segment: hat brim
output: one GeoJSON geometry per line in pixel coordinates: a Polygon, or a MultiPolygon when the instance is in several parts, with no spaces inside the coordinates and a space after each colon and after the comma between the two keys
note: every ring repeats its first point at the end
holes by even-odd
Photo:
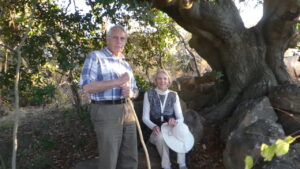
{"type": "MultiPolygon", "coordinates": [[[[178,153],[186,153],[191,150],[194,144],[194,138],[190,131],[188,129],[188,131],[185,138],[182,138],[182,140],[178,140],[177,138],[172,135],[169,134],[169,133],[172,128],[172,126],[170,126],[166,123],[165,123],[161,126],[161,130],[163,138],[169,148],[178,153]]],[[[182,123],[185,125],[187,124],[182,123]]]]}

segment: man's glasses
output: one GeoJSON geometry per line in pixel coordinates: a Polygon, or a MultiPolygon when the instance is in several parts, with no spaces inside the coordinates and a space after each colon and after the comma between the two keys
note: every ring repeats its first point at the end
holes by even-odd
{"type": "Polygon", "coordinates": [[[122,42],[124,42],[128,39],[125,37],[112,36],[108,36],[111,38],[116,41],[119,40],[122,42]]]}

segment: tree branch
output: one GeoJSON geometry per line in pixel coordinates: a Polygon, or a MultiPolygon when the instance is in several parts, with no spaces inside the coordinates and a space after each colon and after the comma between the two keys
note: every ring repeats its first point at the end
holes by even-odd
{"type": "Polygon", "coordinates": [[[257,26],[261,26],[264,35],[264,39],[267,47],[266,57],[266,61],[269,66],[275,75],[277,80],[280,84],[287,83],[291,83],[292,81],[289,76],[284,63],[283,64],[284,51],[293,43],[292,38],[295,34],[296,29],[294,22],[297,20],[300,13],[300,5],[297,0],[264,0],[264,15],[260,22],[257,26]]]}
{"type": "Polygon", "coordinates": [[[76,5],[75,0],[73,0],[74,8],[75,12],[79,11],[78,10],[76,5]]]}
{"type": "Polygon", "coordinates": [[[293,48],[297,46],[297,44],[300,39],[300,32],[297,33],[293,36],[290,38],[288,45],[289,48],[293,48]]]}
{"type": "Polygon", "coordinates": [[[179,0],[171,0],[173,1],[167,0],[147,0],[145,1],[152,2],[153,6],[154,7],[158,9],[162,9],[174,4],[175,4],[174,2],[179,0]]]}
{"type": "Polygon", "coordinates": [[[14,53],[16,53],[16,51],[12,48],[4,44],[1,44],[0,42],[0,46],[4,47],[4,48],[9,50],[14,53]]]}
{"type": "Polygon", "coordinates": [[[17,58],[17,64],[15,82],[14,88],[15,98],[15,108],[14,121],[15,119],[13,130],[13,144],[12,161],[12,169],[16,169],[16,165],[17,151],[18,143],[17,134],[19,123],[20,110],[19,109],[19,82],[20,76],[21,58],[21,49],[24,45],[25,44],[25,40],[28,38],[32,25],[33,21],[33,17],[35,9],[35,4],[33,4],[33,7],[32,12],[29,19],[29,24],[19,44],[16,48],[17,58]]]}
{"type": "Polygon", "coordinates": [[[192,57],[194,61],[196,70],[198,76],[200,77],[201,74],[200,74],[197,63],[196,58],[196,57],[193,52],[189,49],[189,45],[187,43],[184,39],[183,37],[175,27],[171,24],[170,23],[171,28],[175,31],[179,38],[182,43],[183,43],[185,48],[192,57]]]}
{"type": "Polygon", "coordinates": [[[264,7],[264,13],[263,17],[260,22],[266,35],[265,37],[268,43],[269,42],[273,42],[277,41],[279,43],[284,43],[293,35],[294,29],[294,25],[298,22],[298,18],[300,14],[300,4],[295,0],[265,0],[264,7]]]}
{"type": "Polygon", "coordinates": [[[67,11],[72,2],[70,1],[72,0],[69,0],[69,2],[66,8],[66,12],[67,11]]]}
{"type": "Polygon", "coordinates": [[[232,40],[236,37],[237,32],[241,32],[245,30],[243,22],[235,5],[232,1],[222,0],[223,1],[211,2],[204,1],[198,2],[194,1],[192,7],[188,8],[182,8],[179,3],[170,4],[161,9],[165,12],[177,22],[181,26],[193,34],[193,35],[198,32],[194,32],[200,29],[212,34],[220,39],[224,42],[232,40]]]}

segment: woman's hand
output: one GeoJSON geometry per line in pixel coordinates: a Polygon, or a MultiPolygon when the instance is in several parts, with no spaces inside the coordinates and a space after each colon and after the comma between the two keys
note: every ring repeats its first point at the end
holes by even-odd
{"type": "Polygon", "coordinates": [[[173,126],[174,126],[178,123],[177,122],[174,118],[170,118],[168,122],[168,125],[173,126]]]}
{"type": "Polygon", "coordinates": [[[155,126],[153,129],[152,133],[155,135],[159,135],[160,133],[160,127],[159,126],[155,126]]]}

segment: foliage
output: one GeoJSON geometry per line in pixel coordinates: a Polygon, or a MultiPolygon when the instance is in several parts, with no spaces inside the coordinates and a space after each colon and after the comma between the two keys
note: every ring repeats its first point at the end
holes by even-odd
{"type": "Polygon", "coordinates": [[[261,149],[261,154],[265,161],[271,161],[273,158],[275,154],[279,157],[288,153],[290,144],[294,142],[296,139],[290,136],[289,136],[284,139],[285,140],[279,139],[276,142],[270,146],[266,145],[267,144],[262,144],[261,149]]]}
{"type": "MultiPolygon", "coordinates": [[[[288,153],[291,142],[292,144],[296,139],[296,138],[289,136],[284,139],[285,140],[279,139],[272,145],[262,144],[261,147],[261,155],[264,159],[264,161],[271,161],[276,153],[277,158],[278,157],[282,156],[288,153]]],[[[253,159],[251,156],[247,156],[245,159],[245,169],[251,169],[253,166],[253,159]]]]}
{"type": "Polygon", "coordinates": [[[52,84],[48,84],[50,85],[47,85],[43,87],[38,87],[34,86],[32,89],[33,96],[32,97],[31,102],[36,103],[34,104],[40,105],[48,103],[55,98],[55,86],[52,84]]]}
{"type": "Polygon", "coordinates": [[[222,72],[214,70],[211,71],[212,75],[216,77],[216,79],[220,79],[225,76],[224,75],[222,72]]]}
{"type": "Polygon", "coordinates": [[[7,130],[13,127],[13,121],[5,120],[7,121],[3,121],[0,126],[0,130],[7,130]]]}
{"type": "Polygon", "coordinates": [[[42,145],[40,145],[42,150],[47,151],[53,149],[53,148],[57,143],[56,141],[48,137],[45,136],[40,139],[40,144],[42,145]]]}
{"type": "Polygon", "coordinates": [[[251,169],[253,166],[253,158],[250,156],[246,156],[245,161],[245,169],[251,169]]]}
{"type": "MultiPolygon", "coordinates": [[[[1,15],[0,27],[1,41],[6,46],[13,48],[13,44],[17,44],[24,31],[24,27],[28,21],[27,15],[28,11],[35,5],[36,5],[35,16],[34,21],[30,35],[26,41],[22,51],[23,66],[21,68],[21,77],[20,84],[21,100],[33,94],[31,89],[32,85],[36,87],[35,83],[42,83],[35,81],[50,77],[42,73],[44,65],[51,62],[53,63],[57,63],[59,67],[59,72],[63,74],[68,71],[74,69],[82,64],[84,59],[83,56],[89,51],[91,47],[99,47],[99,43],[97,41],[99,37],[98,33],[91,34],[87,36],[87,32],[92,32],[96,29],[95,25],[91,24],[90,25],[91,15],[80,16],[79,13],[72,14],[68,14],[52,1],[39,0],[37,4],[30,1],[24,1],[20,2],[13,1],[2,8],[4,15],[1,15]],[[7,14],[14,14],[12,15],[5,15],[7,14]]],[[[9,56],[8,71],[1,73],[1,90],[7,89],[8,92],[13,89],[14,73],[15,64],[14,59],[15,55],[12,51],[6,50],[6,52],[9,56]]],[[[9,93],[4,93],[7,97],[11,97],[9,93]]],[[[46,72],[54,73],[53,71],[45,70],[46,72]]],[[[57,79],[53,79],[52,83],[57,79]]]]}
{"type": "Polygon", "coordinates": [[[153,18],[154,24],[150,28],[143,30],[137,30],[130,35],[126,49],[127,54],[129,62],[133,63],[133,65],[142,69],[146,76],[149,76],[149,70],[156,68],[170,68],[176,63],[175,59],[171,56],[172,54],[172,48],[176,42],[176,37],[173,29],[169,29],[170,24],[174,24],[174,21],[172,20],[166,15],[160,11],[154,9],[152,12],[154,16],[153,18]]]}
{"type": "MultiPolygon", "coordinates": [[[[5,71],[1,68],[0,81],[0,89],[2,97],[9,98],[5,100],[12,100],[13,83],[15,78],[15,53],[10,50],[20,41],[29,19],[29,11],[34,12],[34,18],[32,28],[22,50],[22,62],[20,78],[20,92],[21,102],[32,101],[37,104],[47,103],[49,100],[42,101],[47,95],[51,95],[50,88],[44,87],[50,84],[59,85],[64,76],[69,76],[70,71],[76,82],[78,82],[81,66],[88,52],[105,46],[105,37],[108,21],[127,27],[131,35],[125,50],[127,58],[135,67],[139,67],[145,71],[148,77],[149,69],[166,66],[175,63],[169,52],[170,48],[175,41],[174,33],[168,28],[168,24],[174,23],[168,16],[157,10],[151,9],[151,4],[145,2],[126,0],[122,0],[117,2],[112,0],[102,0],[90,1],[87,3],[92,9],[89,13],[83,14],[78,11],[74,13],[68,13],[66,8],[62,8],[53,1],[37,0],[36,2],[30,0],[12,1],[2,2],[0,21],[0,42],[7,47],[0,46],[1,53],[0,58],[1,65],[7,65],[8,69],[5,71]],[[3,57],[7,55],[8,63],[3,57]],[[48,91],[42,92],[43,88],[48,91]],[[143,27],[148,29],[137,29],[143,27]],[[143,15],[146,11],[147,15],[143,15]]],[[[139,76],[146,76],[140,72],[139,76]]]]}
{"type": "Polygon", "coordinates": [[[154,84],[152,84],[146,81],[143,77],[139,75],[135,75],[135,80],[136,78],[137,85],[140,91],[144,92],[145,91],[149,89],[154,87],[154,84]]]}

